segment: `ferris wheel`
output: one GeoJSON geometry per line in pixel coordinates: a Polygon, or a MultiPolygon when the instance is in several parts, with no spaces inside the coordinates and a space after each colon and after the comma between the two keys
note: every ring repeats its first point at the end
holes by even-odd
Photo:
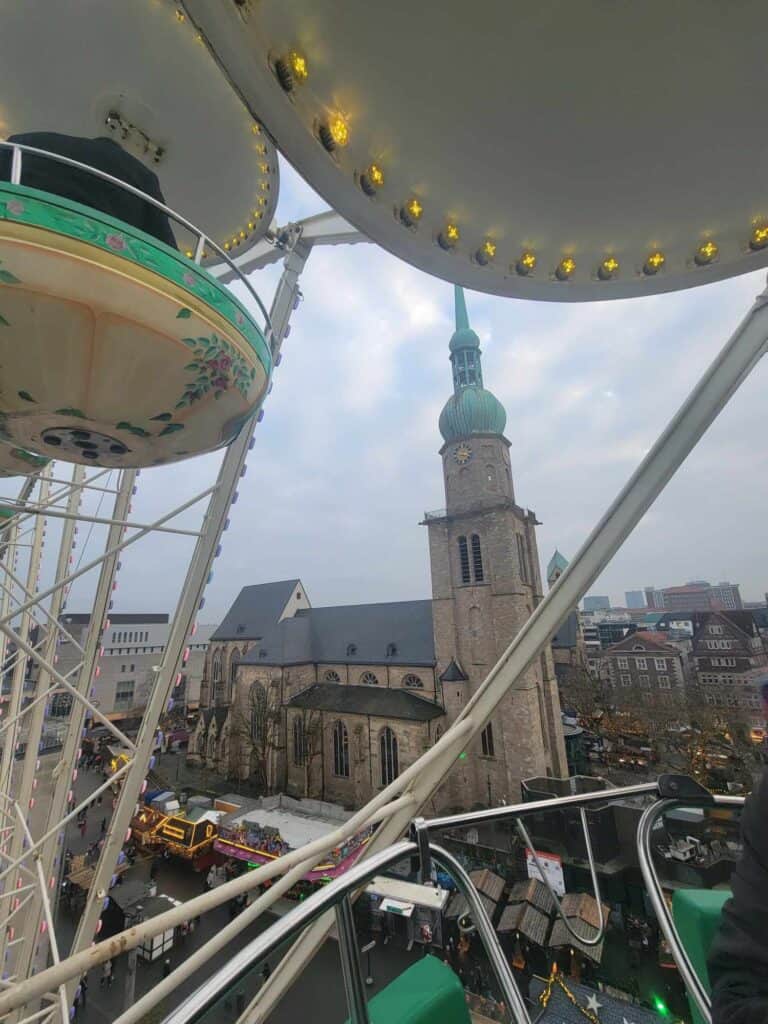
{"type": "MultiPolygon", "coordinates": [[[[0,506],[0,648],[8,690],[0,726],[0,944],[5,976],[0,1011],[9,1021],[68,1019],[79,974],[112,954],[98,939],[101,913],[174,690],[298,296],[298,279],[313,246],[371,241],[435,276],[492,294],[556,302],[611,300],[691,288],[767,266],[768,202],[761,112],[765,5],[678,3],[674,18],[659,5],[488,4],[474,11],[455,1],[376,5],[334,0],[261,3],[251,0],[113,0],[84,4],[29,1],[1,14],[2,90],[0,164],[0,466],[5,498],[0,506]],[[156,670],[140,731],[133,741],[93,703],[92,688],[123,553],[158,533],[192,536],[194,543],[162,662],[156,670]],[[71,949],[56,947],[52,911],[62,859],[62,827],[81,813],[73,785],[86,719],[106,728],[126,755],[109,784],[121,786],[71,949]],[[147,524],[132,519],[131,502],[144,468],[161,468],[216,450],[224,452],[215,481],[147,524]],[[332,208],[299,224],[278,225],[279,149],[332,208]],[[57,647],[78,642],[61,623],[67,592],[87,572],[95,578],[90,631],[71,673],[57,670],[57,647]],[[53,771],[41,768],[38,755],[53,697],[72,698],[68,729],[53,771]],[[284,269],[271,303],[256,288],[256,270],[279,260],[284,269]],[[41,582],[46,525],[61,521],[52,578],[41,582]],[[101,548],[74,562],[79,526],[103,527],[101,548]],[[179,527],[176,518],[192,507],[205,509],[195,530],[179,527]]],[[[400,836],[452,764],[612,557],[765,351],[768,323],[762,295],[459,718],[434,747],[352,818],[346,829],[379,824],[366,855],[374,856],[400,836]]],[[[242,1019],[262,1020],[310,958],[330,926],[325,916],[311,925],[242,1019]]],[[[246,914],[250,921],[306,870],[300,855],[254,873],[249,885],[283,876],[246,914]]],[[[231,938],[228,930],[118,1019],[129,1024],[231,938]]],[[[142,934],[227,899],[232,888],[144,928],[142,934]]]]}

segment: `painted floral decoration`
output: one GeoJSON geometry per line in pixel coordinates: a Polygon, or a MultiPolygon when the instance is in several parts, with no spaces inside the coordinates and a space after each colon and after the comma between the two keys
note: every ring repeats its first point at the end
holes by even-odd
{"type": "Polygon", "coordinates": [[[128,247],[127,242],[123,234],[111,233],[105,236],[105,243],[107,246],[115,251],[124,252],[128,247]]]}
{"type": "Polygon", "coordinates": [[[11,200],[7,202],[6,207],[7,211],[14,216],[18,216],[24,213],[25,207],[21,201],[17,200],[11,200]]]}
{"type": "Polygon", "coordinates": [[[230,343],[213,333],[210,337],[184,338],[184,343],[193,350],[194,360],[185,366],[186,370],[195,371],[195,379],[187,384],[184,394],[175,408],[187,407],[211,392],[216,399],[234,386],[247,401],[249,390],[256,374],[255,368],[249,367],[246,361],[230,343]]]}

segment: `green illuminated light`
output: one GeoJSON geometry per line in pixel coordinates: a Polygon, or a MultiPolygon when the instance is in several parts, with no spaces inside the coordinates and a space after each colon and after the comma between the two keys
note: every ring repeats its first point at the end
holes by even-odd
{"type": "Polygon", "coordinates": [[[657,1012],[663,1016],[668,1016],[669,1012],[668,1008],[665,1002],[660,997],[656,996],[654,998],[654,1005],[657,1012]]]}
{"type": "Polygon", "coordinates": [[[464,760],[468,757],[467,756],[466,752],[462,752],[459,756],[458,760],[464,760]]]}

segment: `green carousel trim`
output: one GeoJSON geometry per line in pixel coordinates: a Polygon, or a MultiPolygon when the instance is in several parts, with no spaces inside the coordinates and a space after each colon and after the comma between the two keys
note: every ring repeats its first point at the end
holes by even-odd
{"type": "MultiPolygon", "coordinates": [[[[0,182],[0,220],[31,225],[84,242],[123,258],[163,277],[202,300],[229,322],[254,350],[269,378],[272,370],[272,356],[262,331],[242,304],[206,270],[176,250],[150,235],[102,212],[65,198],[25,186],[0,182]]],[[[176,315],[183,320],[192,314],[183,306],[176,315]]],[[[15,280],[3,283],[22,283],[15,280]]]]}

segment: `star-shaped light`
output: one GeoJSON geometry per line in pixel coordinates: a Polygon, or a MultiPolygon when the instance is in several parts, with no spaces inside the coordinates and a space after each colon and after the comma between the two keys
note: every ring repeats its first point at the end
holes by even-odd
{"type": "Polygon", "coordinates": [[[596,1014],[602,1006],[598,1001],[596,995],[592,994],[587,1001],[587,1009],[596,1014]]]}

